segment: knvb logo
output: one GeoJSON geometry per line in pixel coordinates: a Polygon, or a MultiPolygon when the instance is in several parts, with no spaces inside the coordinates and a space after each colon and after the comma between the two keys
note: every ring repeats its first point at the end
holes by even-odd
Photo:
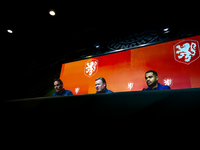
{"type": "Polygon", "coordinates": [[[85,64],[84,74],[88,77],[90,78],[98,72],[98,60],[94,59],[90,59],[92,60],[87,61],[85,64]]]}
{"type": "Polygon", "coordinates": [[[134,83],[128,83],[127,86],[127,87],[130,91],[133,87],[134,83]]]}
{"type": "Polygon", "coordinates": [[[174,56],[175,60],[181,63],[187,64],[188,65],[196,60],[200,57],[199,46],[199,45],[198,41],[194,40],[186,40],[182,41],[174,45],[173,50],[174,48],[174,56]]]}
{"type": "Polygon", "coordinates": [[[78,94],[80,90],[80,88],[78,87],[76,88],[75,89],[75,93],[78,94]]]}
{"type": "Polygon", "coordinates": [[[173,80],[170,78],[165,78],[163,81],[164,85],[172,86],[173,84],[173,80]]]}

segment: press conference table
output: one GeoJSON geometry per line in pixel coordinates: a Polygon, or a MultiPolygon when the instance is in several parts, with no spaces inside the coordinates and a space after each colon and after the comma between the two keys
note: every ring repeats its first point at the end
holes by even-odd
{"type": "Polygon", "coordinates": [[[37,112],[41,113],[48,112],[61,112],[67,116],[65,117],[80,118],[126,118],[128,119],[134,117],[157,117],[192,116],[200,116],[200,88],[194,88],[192,89],[180,89],[153,91],[141,91],[123,92],[104,94],[72,95],[74,96],[48,97],[42,97],[25,99],[11,100],[1,101],[0,106],[1,112],[37,112]]]}

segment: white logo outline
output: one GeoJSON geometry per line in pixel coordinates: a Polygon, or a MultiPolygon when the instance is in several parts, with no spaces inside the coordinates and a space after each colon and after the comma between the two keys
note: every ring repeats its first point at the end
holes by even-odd
{"type": "Polygon", "coordinates": [[[166,77],[168,78],[163,79],[163,83],[164,85],[173,86],[173,82],[172,78],[166,77]]]}
{"type": "Polygon", "coordinates": [[[85,63],[84,72],[85,75],[90,78],[95,75],[98,71],[98,69],[99,61],[96,59],[91,59],[89,60],[85,63]]]}
{"type": "Polygon", "coordinates": [[[75,89],[75,93],[78,94],[80,90],[80,87],[76,87],[75,89]]]}
{"type": "MultiPolygon", "coordinates": [[[[200,53],[199,42],[197,40],[193,40],[187,39],[189,40],[183,40],[177,43],[173,46],[174,56],[174,58],[177,62],[187,64],[188,65],[195,61],[200,57],[200,53]],[[177,51],[176,50],[178,45],[180,48],[180,43],[186,42],[185,43],[181,45],[188,44],[187,42],[193,43],[191,42],[193,42],[197,44],[196,46],[195,44],[196,50],[195,48],[196,51],[194,57],[199,51],[198,57],[193,60],[190,61],[190,59],[188,62],[184,62],[176,59],[177,51]]],[[[183,58],[183,54],[180,58],[180,59],[183,58]]],[[[191,47],[192,43],[191,45],[189,43],[190,48],[191,47]]],[[[187,59],[185,56],[185,61],[187,59]]],[[[180,52],[182,52],[181,50],[180,52]]]]}
{"type": "Polygon", "coordinates": [[[129,90],[133,90],[132,89],[134,85],[134,83],[132,82],[128,83],[127,82],[127,87],[129,90]]]}

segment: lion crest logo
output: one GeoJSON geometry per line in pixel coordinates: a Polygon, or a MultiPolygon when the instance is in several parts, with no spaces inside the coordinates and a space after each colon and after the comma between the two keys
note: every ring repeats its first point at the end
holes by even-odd
{"type": "Polygon", "coordinates": [[[127,87],[130,91],[133,87],[134,83],[132,82],[127,84],[127,87]]]}
{"type": "Polygon", "coordinates": [[[173,46],[174,52],[174,56],[175,60],[181,63],[187,64],[188,65],[196,60],[200,57],[199,46],[199,45],[198,41],[194,40],[184,40],[178,43],[173,46]]]}
{"type": "Polygon", "coordinates": [[[168,77],[169,78],[165,78],[163,81],[164,85],[172,86],[173,84],[173,80],[172,79],[168,77]]]}
{"type": "Polygon", "coordinates": [[[96,59],[92,59],[90,60],[85,63],[85,65],[84,74],[88,77],[90,78],[97,73],[98,69],[98,60],[96,59]]]}

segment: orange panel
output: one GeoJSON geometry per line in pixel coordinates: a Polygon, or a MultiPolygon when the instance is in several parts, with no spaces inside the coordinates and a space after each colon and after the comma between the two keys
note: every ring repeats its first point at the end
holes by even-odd
{"type": "Polygon", "coordinates": [[[64,88],[72,91],[74,95],[77,94],[89,94],[96,93],[95,84],[95,79],[98,77],[104,77],[107,82],[107,88],[113,92],[132,91],[139,91],[147,87],[144,76],[146,71],[151,70],[156,70],[159,76],[159,82],[162,84],[169,84],[172,89],[187,88],[193,88],[200,87],[200,69],[199,46],[200,36],[195,36],[189,38],[158,44],[141,48],[111,54],[78,61],[74,62],[67,63],[62,65],[61,73],[60,77],[64,84],[64,88]]]}

